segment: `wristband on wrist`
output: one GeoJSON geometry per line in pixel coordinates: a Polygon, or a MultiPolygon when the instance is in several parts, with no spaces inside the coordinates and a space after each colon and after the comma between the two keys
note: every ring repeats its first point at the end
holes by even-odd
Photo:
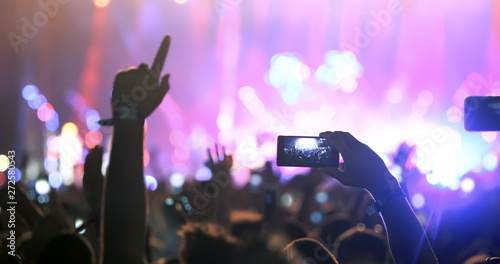
{"type": "Polygon", "coordinates": [[[371,205],[366,208],[366,211],[369,216],[371,216],[375,214],[380,211],[385,204],[389,201],[399,196],[405,196],[405,195],[402,189],[398,187],[376,199],[376,201],[371,205]]]}
{"type": "Polygon", "coordinates": [[[126,108],[128,109],[128,113],[124,116],[119,114],[120,113],[115,113],[113,114],[113,118],[98,120],[98,124],[102,126],[112,126],[114,125],[116,120],[118,119],[123,120],[144,121],[145,117],[136,109],[138,108],[126,108]]]}

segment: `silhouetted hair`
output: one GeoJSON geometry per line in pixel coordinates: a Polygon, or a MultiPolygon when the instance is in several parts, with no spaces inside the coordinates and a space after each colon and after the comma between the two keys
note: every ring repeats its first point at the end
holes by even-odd
{"type": "Polygon", "coordinates": [[[55,237],[50,240],[45,247],[40,256],[36,264],[65,264],[69,263],[76,264],[89,264],[93,263],[94,255],[90,245],[85,239],[77,235],[71,234],[63,234],[55,237]]]}
{"type": "Polygon", "coordinates": [[[240,239],[245,243],[257,240],[260,236],[261,231],[263,223],[263,215],[254,212],[243,210],[233,210],[230,215],[231,227],[230,231],[232,235],[240,239]]]}
{"type": "Polygon", "coordinates": [[[352,224],[350,219],[348,215],[343,213],[338,213],[327,218],[323,224],[319,228],[319,238],[322,243],[331,251],[333,251],[333,245],[337,238],[343,233],[351,228],[352,224]]]}
{"type": "Polygon", "coordinates": [[[231,263],[232,253],[236,251],[239,243],[239,240],[229,235],[223,227],[213,223],[188,223],[182,227],[179,233],[183,241],[179,249],[179,257],[182,263],[190,264],[205,263],[221,263],[219,264],[231,263]]]}
{"type": "Polygon", "coordinates": [[[292,241],[284,250],[287,258],[291,263],[306,263],[329,264],[338,264],[338,263],[334,256],[326,247],[316,240],[308,238],[303,238],[292,241]]]}
{"type": "Polygon", "coordinates": [[[376,262],[384,262],[388,256],[388,248],[382,237],[374,231],[370,229],[366,229],[361,231],[354,227],[340,235],[336,241],[334,247],[334,253],[340,263],[346,263],[358,261],[366,261],[368,260],[376,262]]]}
{"type": "Polygon", "coordinates": [[[307,238],[307,226],[306,226],[302,223],[294,218],[288,216],[285,220],[285,232],[291,242],[292,241],[302,238],[307,238]]]}

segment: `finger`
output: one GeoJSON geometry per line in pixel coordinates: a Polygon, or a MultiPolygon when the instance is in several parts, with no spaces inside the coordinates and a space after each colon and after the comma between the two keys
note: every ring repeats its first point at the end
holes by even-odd
{"type": "Polygon", "coordinates": [[[323,132],[319,134],[320,137],[325,138],[333,136],[334,133],[330,131],[325,131],[327,132],[323,132]]]}
{"type": "Polygon", "coordinates": [[[153,64],[151,65],[152,73],[153,77],[157,80],[158,80],[167,56],[170,44],[170,37],[168,34],[163,40],[158,51],[156,55],[153,64]]]}
{"type": "Polygon", "coordinates": [[[335,133],[334,131],[334,136],[341,138],[350,148],[353,148],[362,143],[353,136],[348,132],[336,131],[335,133]]]}
{"type": "Polygon", "coordinates": [[[143,71],[144,71],[148,68],[147,64],[143,63],[141,63],[138,68],[138,70],[143,71]]]}
{"type": "Polygon", "coordinates": [[[338,137],[333,136],[331,137],[327,137],[325,141],[324,140],[323,145],[335,147],[343,157],[347,155],[348,157],[350,154],[351,150],[349,146],[344,142],[342,138],[338,138],[338,137]]]}
{"type": "Polygon", "coordinates": [[[210,150],[211,149],[207,148],[208,159],[209,159],[208,161],[211,167],[212,165],[213,167],[214,162],[212,157],[211,154],[210,150]]]}
{"type": "Polygon", "coordinates": [[[218,144],[215,144],[216,158],[218,163],[220,161],[219,154],[218,144]]]}

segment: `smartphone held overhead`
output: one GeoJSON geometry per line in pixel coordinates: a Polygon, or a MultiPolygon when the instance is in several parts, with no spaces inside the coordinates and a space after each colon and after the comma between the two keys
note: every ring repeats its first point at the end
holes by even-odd
{"type": "Polygon", "coordinates": [[[471,96],[464,99],[464,126],[467,131],[500,131],[500,96],[471,96]]]}
{"type": "Polygon", "coordinates": [[[325,138],[304,136],[278,136],[277,163],[278,166],[305,167],[339,167],[339,154],[335,147],[323,144],[325,140],[325,138]]]}

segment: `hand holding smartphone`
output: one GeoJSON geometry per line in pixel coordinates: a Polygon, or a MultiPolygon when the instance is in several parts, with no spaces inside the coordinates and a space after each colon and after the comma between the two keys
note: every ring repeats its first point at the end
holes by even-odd
{"type": "Polygon", "coordinates": [[[332,146],[323,145],[325,138],[302,136],[278,136],[277,165],[280,166],[303,167],[339,167],[339,152],[332,146]]]}

